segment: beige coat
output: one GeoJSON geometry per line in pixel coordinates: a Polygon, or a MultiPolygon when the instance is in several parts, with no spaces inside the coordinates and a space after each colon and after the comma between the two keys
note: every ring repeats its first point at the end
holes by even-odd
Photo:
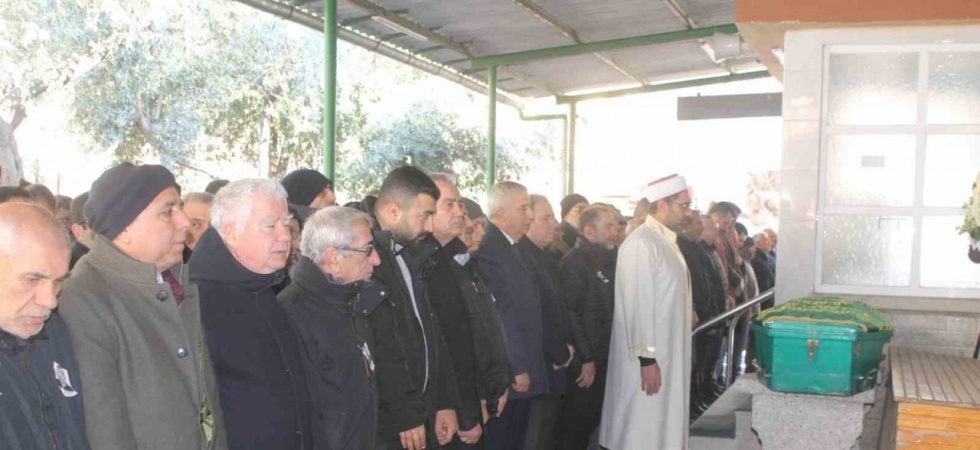
{"type": "Polygon", "coordinates": [[[214,373],[201,328],[199,296],[196,287],[189,284],[186,266],[178,265],[170,269],[186,290],[185,300],[178,309],[169,285],[160,282],[155,267],[130,258],[102,236],[98,236],[92,251],[80,260],[65,283],[59,300],[61,313],[68,326],[77,357],[84,388],[87,433],[93,449],[108,450],[208,450],[202,437],[200,418],[202,393],[206,393],[214,415],[215,431],[212,449],[223,450],[227,448],[214,373]]]}

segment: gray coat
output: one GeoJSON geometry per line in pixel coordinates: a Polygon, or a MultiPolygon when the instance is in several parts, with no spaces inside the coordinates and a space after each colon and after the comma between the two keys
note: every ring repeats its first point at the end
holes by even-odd
{"type": "Polygon", "coordinates": [[[108,450],[185,450],[208,449],[202,437],[200,418],[202,394],[206,393],[213,412],[215,430],[212,449],[225,450],[227,445],[213,368],[205,341],[201,335],[200,303],[196,286],[189,285],[187,266],[177,265],[170,270],[186,289],[185,299],[178,309],[169,285],[160,282],[154,265],[139,262],[126,255],[103,236],[98,236],[92,251],[81,259],[64,285],[59,301],[61,313],[69,329],[85,389],[85,411],[87,432],[93,449],[108,450]]]}

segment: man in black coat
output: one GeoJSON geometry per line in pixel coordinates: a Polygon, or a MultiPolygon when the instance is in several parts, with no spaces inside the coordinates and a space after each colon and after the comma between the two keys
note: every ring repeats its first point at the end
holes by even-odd
{"type": "Polygon", "coordinates": [[[33,450],[48,449],[89,450],[85,427],[81,379],[66,325],[55,310],[61,281],[68,277],[69,243],[61,224],[46,211],[35,205],[11,203],[0,205],[0,267],[4,274],[0,279],[0,400],[0,448],[7,450],[33,450]]]}
{"type": "Polygon", "coordinates": [[[285,311],[276,300],[275,287],[282,282],[290,244],[289,217],[284,189],[272,180],[247,179],[230,183],[218,192],[212,212],[212,226],[201,237],[190,260],[191,281],[197,284],[201,301],[201,316],[216,374],[230,449],[281,450],[312,449],[310,401],[299,338],[285,311]]]}
{"type": "Polygon", "coordinates": [[[432,259],[434,263],[426,285],[431,303],[450,353],[459,394],[459,406],[457,410],[459,433],[446,448],[474,448],[483,434],[481,398],[477,389],[478,375],[473,332],[463,294],[452,266],[454,254],[446,246],[463,234],[465,223],[465,208],[460,194],[451,176],[443,174],[431,174],[432,178],[440,192],[433,221],[433,231],[429,238],[438,248],[432,259]]]}
{"type": "Polygon", "coordinates": [[[505,409],[508,397],[508,389],[512,381],[510,359],[507,350],[502,322],[494,306],[495,301],[480,268],[479,263],[472,255],[480,246],[485,235],[484,227],[486,218],[481,207],[472,200],[464,198],[466,213],[463,232],[460,237],[449,242],[444,249],[453,258],[451,266],[464,299],[474,342],[478,376],[477,388],[483,408],[483,425],[487,423],[491,417],[498,417],[505,409]]]}
{"type": "Polygon", "coordinates": [[[566,311],[576,353],[568,375],[569,383],[562,411],[563,439],[561,449],[586,449],[589,445],[590,438],[600,423],[605,388],[614,305],[615,271],[610,269],[617,242],[617,225],[615,216],[607,207],[593,206],[583,211],[580,217],[580,228],[587,240],[567,254],[561,263],[561,278],[566,292],[565,299],[566,311]]]}
{"type": "Polygon", "coordinates": [[[527,432],[531,401],[535,397],[550,393],[548,374],[550,369],[545,360],[543,344],[543,322],[541,293],[533,274],[521,256],[517,243],[525,236],[533,219],[529,195],[525,187],[517,183],[505,181],[495,184],[491,191],[488,210],[490,221],[486,226],[487,234],[479,249],[474,253],[486,276],[495,300],[495,305],[504,327],[506,340],[511,360],[513,381],[507,407],[499,418],[491,420],[487,425],[486,436],[488,449],[523,449],[527,432]]]}
{"type": "MultiPolygon", "coordinates": [[[[716,246],[707,242],[714,242],[718,232],[711,220],[697,211],[692,211],[685,220],[683,232],[678,235],[677,243],[688,266],[691,278],[693,306],[695,312],[703,323],[725,312],[727,300],[726,287],[720,261],[716,255],[716,246]],[[711,227],[706,233],[705,223],[711,227]]],[[[692,413],[697,416],[704,411],[715,398],[713,379],[714,368],[719,356],[725,327],[718,326],[712,329],[706,330],[695,337],[692,370],[691,399],[692,413]]]]}
{"type": "Polygon", "coordinates": [[[456,434],[458,429],[456,410],[460,402],[450,355],[430,303],[426,286],[433,264],[431,257],[437,250],[433,242],[426,239],[433,229],[433,222],[439,190],[429,177],[414,167],[404,166],[391,171],[383,182],[373,210],[378,227],[373,230],[374,243],[381,260],[373,276],[388,288],[386,300],[370,316],[375,345],[375,360],[379,400],[379,442],[391,448],[419,450],[448,444],[456,434]]]}
{"type": "Polygon", "coordinates": [[[303,253],[293,270],[292,283],[279,294],[278,298],[293,321],[301,339],[312,401],[314,444],[315,450],[375,449],[377,417],[374,378],[373,340],[368,317],[383,300],[384,286],[369,280],[375,267],[381,262],[373,246],[371,230],[372,221],[365,213],[345,207],[327,207],[314,214],[307,222],[303,232],[302,247],[303,253]]]}

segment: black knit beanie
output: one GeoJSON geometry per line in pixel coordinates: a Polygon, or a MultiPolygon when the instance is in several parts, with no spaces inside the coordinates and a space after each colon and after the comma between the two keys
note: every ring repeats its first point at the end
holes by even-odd
{"type": "Polygon", "coordinates": [[[573,193],[569,195],[562,199],[560,203],[561,209],[561,219],[564,220],[564,219],[574,206],[580,203],[589,203],[587,199],[583,195],[573,193]]]}
{"type": "Polygon", "coordinates": [[[170,187],[176,188],[179,194],[180,188],[173,174],[161,165],[146,165],[138,166],[125,162],[109,169],[93,182],[89,194],[89,199],[83,209],[91,230],[112,240],[116,238],[161,192],[170,187]]]}
{"type": "Polygon", "coordinates": [[[288,174],[281,182],[287,193],[289,203],[309,207],[316,198],[325,188],[333,188],[333,183],[325,176],[319,172],[311,169],[299,169],[288,174]]]}

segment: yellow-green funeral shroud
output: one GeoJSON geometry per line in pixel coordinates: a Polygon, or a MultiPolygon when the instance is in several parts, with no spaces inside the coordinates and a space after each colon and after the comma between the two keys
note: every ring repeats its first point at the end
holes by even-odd
{"type": "Polygon", "coordinates": [[[801,298],[762,312],[753,321],[751,328],[754,333],[759,380],[774,390],[784,392],[849,396],[875,387],[879,366],[883,358],[883,346],[892,337],[893,329],[887,319],[876,310],[860,302],[837,298],[801,298]]]}

